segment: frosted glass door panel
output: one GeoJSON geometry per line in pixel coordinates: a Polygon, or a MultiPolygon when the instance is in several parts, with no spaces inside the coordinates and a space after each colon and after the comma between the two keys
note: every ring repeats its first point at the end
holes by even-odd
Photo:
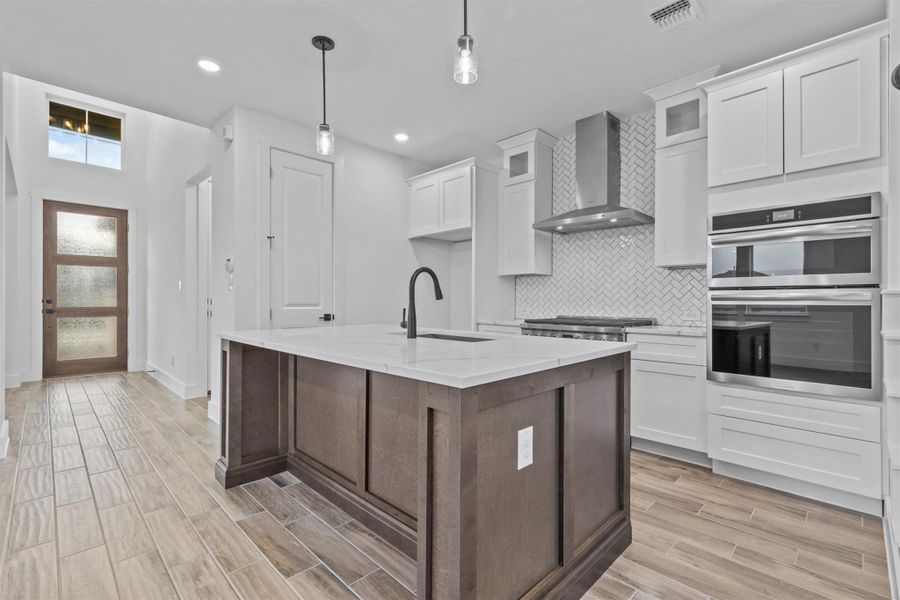
{"type": "Polygon", "coordinates": [[[58,265],[57,270],[57,294],[56,303],[57,307],[117,307],[117,267],[71,265],[58,265]]]}
{"type": "Polygon", "coordinates": [[[62,255],[117,257],[117,218],[111,217],[59,211],[57,215],[57,254],[62,255]]]}
{"type": "Polygon", "coordinates": [[[58,318],[57,323],[57,360],[61,361],[72,360],[116,357],[118,352],[117,345],[117,317],[76,317],[72,318],[58,318]]]}

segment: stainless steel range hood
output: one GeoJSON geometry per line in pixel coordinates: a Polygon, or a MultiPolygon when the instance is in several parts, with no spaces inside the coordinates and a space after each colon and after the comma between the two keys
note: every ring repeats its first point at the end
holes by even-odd
{"type": "Polygon", "coordinates": [[[576,209],[534,224],[534,229],[556,233],[571,233],[583,231],[624,227],[654,223],[654,218],[635,209],[620,206],[621,170],[620,137],[620,120],[609,112],[599,114],[576,121],[576,209]]]}

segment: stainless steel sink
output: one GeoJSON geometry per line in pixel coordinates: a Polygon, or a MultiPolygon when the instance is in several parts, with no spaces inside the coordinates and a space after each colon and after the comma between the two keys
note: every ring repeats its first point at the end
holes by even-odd
{"type": "Polygon", "coordinates": [[[432,333],[418,334],[418,338],[428,338],[452,341],[469,342],[478,342],[491,341],[491,338],[471,337],[446,334],[432,333]]]}

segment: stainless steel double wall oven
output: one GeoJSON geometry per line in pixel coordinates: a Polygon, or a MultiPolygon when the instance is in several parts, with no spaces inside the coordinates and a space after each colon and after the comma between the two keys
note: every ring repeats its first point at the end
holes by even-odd
{"type": "Polygon", "coordinates": [[[761,210],[756,210],[717,215],[710,219],[708,267],[709,280],[708,323],[708,376],[710,380],[852,398],[878,399],[881,379],[880,328],[880,294],[881,252],[880,195],[870,195],[761,210]]]}

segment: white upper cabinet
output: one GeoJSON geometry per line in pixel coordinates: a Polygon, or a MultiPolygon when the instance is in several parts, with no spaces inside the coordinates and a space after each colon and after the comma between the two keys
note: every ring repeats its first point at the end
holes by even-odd
{"type": "Polygon", "coordinates": [[[882,52],[886,45],[888,26],[886,21],[870,25],[737,71],[700,83],[708,93],[708,133],[709,143],[708,180],[711,187],[840,165],[879,157],[881,153],[882,52]]]}
{"type": "Polygon", "coordinates": [[[785,69],[784,76],[785,138],[785,169],[787,173],[877,157],[880,153],[880,89],[879,72],[880,56],[879,39],[870,38],[855,44],[824,51],[817,57],[785,69]]]}
{"type": "Polygon", "coordinates": [[[656,141],[656,148],[660,149],[674,145],[707,137],[708,110],[706,92],[696,86],[700,82],[714,77],[720,70],[720,64],[703,71],[648,89],[643,93],[655,101],[656,141]]]}
{"type": "Polygon", "coordinates": [[[781,70],[710,92],[708,96],[708,135],[709,139],[708,156],[708,185],[715,186],[783,174],[783,83],[781,70]]]}
{"type": "Polygon", "coordinates": [[[409,188],[409,217],[408,238],[428,237],[452,241],[468,240],[472,238],[473,171],[474,167],[474,160],[470,159],[412,178],[408,180],[409,188]]]}
{"type": "Polygon", "coordinates": [[[707,139],[700,139],[658,150],[656,154],[655,179],[656,200],[655,209],[655,264],[659,267],[686,267],[706,264],[707,181],[707,139]]]}
{"type": "Polygon", "coordinates": [[[548,275],[552,273],[552,234],[534,230],[533,226],[535,222],[549,218],[552,211],[552,151],[557,138],[537,129],[497,142],[504,152],[503,157],[504,168],[501,175],[499,209],[498,251],[500,275],[548,275]]]}
{"type": "Polygon", "coordinates": [[[706,265],[707,176],[707,96],[704,90],[697,87],[700,82],[715,76],[721,68],[717,65],[708,69],[650,89],[643,92],[655,101],[656,130],[655,199],[655,264],[659,267],[679,268],[706,265]]]}

